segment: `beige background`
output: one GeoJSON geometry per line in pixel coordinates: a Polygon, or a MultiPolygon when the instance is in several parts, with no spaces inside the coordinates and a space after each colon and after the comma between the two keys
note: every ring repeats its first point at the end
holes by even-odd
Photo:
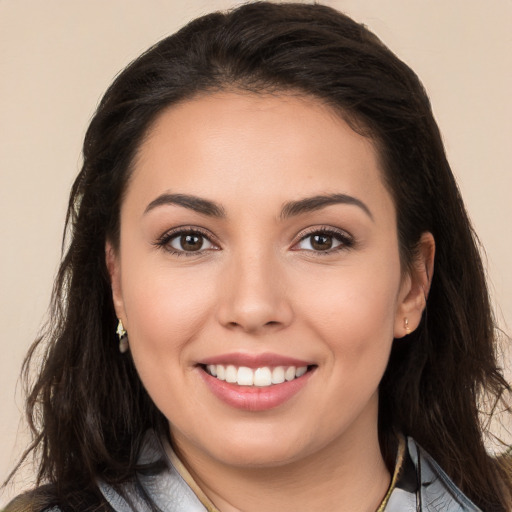
{"type": "MultiPolygon", "coordinates": [[[[0,0],[0,355],[0,480],[4,479],[26,441],[23,427],[19,428],[21,401],[17,379],[24,354],[43,321],[57,264],[68,191],[80,164],[80,149],[84,132],[99,98],[116,73],[144,49],[199,14],[230,7],[236,2],[225,0],[0,0]]],[[[332,0],[324,3],[341,9],[366,24],[419,74],[430,94],[451,161],[476,229],[487,251],[489,273],[496,301],[501,307],[500,322],[510,335],[512,323],[512,272],[509,256],[512,252],[511,162],[512,108],[512,54],[511,50],[512,0],[332,0]]],[[[0,498],[0,507],[15,492],[30,484],[28,471],[15,488],[9,487],[0,498]]]]}

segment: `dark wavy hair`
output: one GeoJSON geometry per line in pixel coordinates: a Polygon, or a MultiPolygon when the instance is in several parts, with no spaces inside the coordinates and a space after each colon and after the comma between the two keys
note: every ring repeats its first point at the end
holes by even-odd
{"type": "Polygon", "coordinates": [[[52,484],[38,491],[44,502],[72,506],[84,500],[104,508],[95,483],[98,477],[114,486],[135,476],[138,470],[137,455],[146,429],[165,429],[166,421],[143,388],[130,355],[120,355],[115,330],[117,323],[105,259],[106,240],[118,247],[120,205],[129,182],[133,160],[156,116],[170,105],[219,90],[240,90],[258,94],[290,92],[318,99],[340,114],[359,133],[372,139],[378,150],[383,174],[396,208],[402,266],[411,265],[422,233],[431,231],[436,241],[435,269],[425,314],[418,329],[408,337],[394,341],[389,364],[380,385],[379,431],[382,453],[391,469],[394,463],[394,440],[397,431],[412,436],[431,454],[466,495],[485,511],[505,511],[510,505],[511,467],[486,453],[480,407],[483,403],[498,404],[511,390],[496,363],[496,332],[478,245],[447,159],[426,93],[415,73],[362,25],[331,8],[320,5],[255,3],[224,13],[215,13],[196,19],[175,34],[156,44],[121,72],[102,99],[87,132],[83,149],[83,167],[73,186],[69,202],[65,247],[53,294],[50,319],[43,335],[34,343],[24,364],[26,374],[38,351],[44,350],[42,366],[28,396],[27,415],[35,438],[25,455],[35,450],[39,459],[38,484],[52,484]]]}

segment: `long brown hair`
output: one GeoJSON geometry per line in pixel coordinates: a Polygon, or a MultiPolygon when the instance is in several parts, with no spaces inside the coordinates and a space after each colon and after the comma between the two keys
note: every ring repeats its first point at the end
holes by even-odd
{"type": "Polygon", "coordinates": [[[148,50],[119,75],[104,96],[85,136],[83,167],[72,188],[68,209],[66,248],[54,288],[50,321],[43,336],[33,344],[25,363],[26,374],[36,352],[43,349],[43,365],[27,399],[27,415],[35,438],[28,451],[39,451],[39,483],[51,483],[47,502],[72,505],[84,501],[102,505],[95,483],[98,477],[114,486],[137,475],[137,453],[146,429],[165,429],[166,421],[144,390],[129,354],[121,356],[117,350],[116,322],[104,252],[106,239],[118,243],[120,206],[136,152],[155,117],[163,109],[200,93],[234,88],[254,92],[292,91],[319,99],[337,111],[358,132],[372,139],[379,151],[384,176],[396,206],[402,265],[411,265],[420,235],[429,230],[436,240],[435,270],[425,313],[418,330],[403,340],[395,340],[388,366],[380,386],[379,432],[383,454],[389,465],[393,465],[393,439],[398,431],[414,437],[437,461],[460,488],[484,511],[505,511],[510,505],[511,469],[486,453],[479,406],[482,402],[499,403],[511,390],[496,363],[496,331],[477,242],[449,165],[427,96],[416,74],[385,47],[375,35],[346,16],[326,6],[256,2],[225,13],[216,13],[201,17],[148,50]]]}

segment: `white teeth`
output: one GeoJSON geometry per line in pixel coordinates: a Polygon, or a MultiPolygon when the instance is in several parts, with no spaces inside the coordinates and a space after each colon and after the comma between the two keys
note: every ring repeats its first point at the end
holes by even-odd
{"type": "Polygon", "coordinates": [[[236,383],[237,381],[237,370],[235,366],[232,365],[226,366],[225,377],[226,382],[232,383],[236,383]]]}
{"type": "Polygon", "coordinates": [[[293,367],[288,367],[285,372],[285,378],[287,381],[291,381],[292,380],[295,378],[295,374],[296,368],[292,366],[293,367]]]}
{"type": "Polygon", "coordinates": [[[307,372],[308,366],[298,367],[293,366],[285,367],[286,366],[268,367],[261,367],[256,369],[252,369],[247,367],[237,367],[233,365],[218,365],[207,365],[206,369],[209,374],[221,380],[231,383],[235,383],[241,386],[247,386],[266,387],[277,384],[281,384],[287,381],[291,381],[304,375],[307,372]]]}
{"type": "Polygon", "coordinates": [[[280,366],[279,367],[275,367],[272,372],[272,383],[275,384],[280,384],[284,382],[285,380],[285,371],[284,367],[280,366]]]}
{"type": "Polygon", "coordinates": [[[240,367],[238,370],[237,378],[237,382],[239,385],[248,386],[252,386],[254,383],[254,374],[253,370],[247,367],[240,367]]]}
{"type": "Polygon", "coordinates": [[[216,374],[217,379],[221,380],[225,380],[225,370],[224,366],[220,365],[216,365],[216,370],[217,376],[216,374]]]}
{"type": "Polygon", "coordinates": [[[266,387],[272,385],[271,375],[271,371],[267,366],[262,368],[258,368],[254,373],[254,385],[260,387],[266,387]]]}
{"type": "Polygon", "coordinates": [[[306,373],[307,371],[307,366],[303,366],[305,367],[298,367],[295,372],[295,377],[300,377],[306,373]]]}

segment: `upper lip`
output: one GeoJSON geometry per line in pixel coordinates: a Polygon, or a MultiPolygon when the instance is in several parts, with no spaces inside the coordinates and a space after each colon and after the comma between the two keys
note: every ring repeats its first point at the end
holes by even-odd
{"type": "Polygon", "coordinates": [[[284,366],[290,366],[301,367],[313,365],[313,362],[272,353],[253,354],[245,353],[228,353],[206,358],[200,361],[199,364],[204,365],[214,365],[218,364],[225,365],[241,366],[253,368],[284,366]]]}

